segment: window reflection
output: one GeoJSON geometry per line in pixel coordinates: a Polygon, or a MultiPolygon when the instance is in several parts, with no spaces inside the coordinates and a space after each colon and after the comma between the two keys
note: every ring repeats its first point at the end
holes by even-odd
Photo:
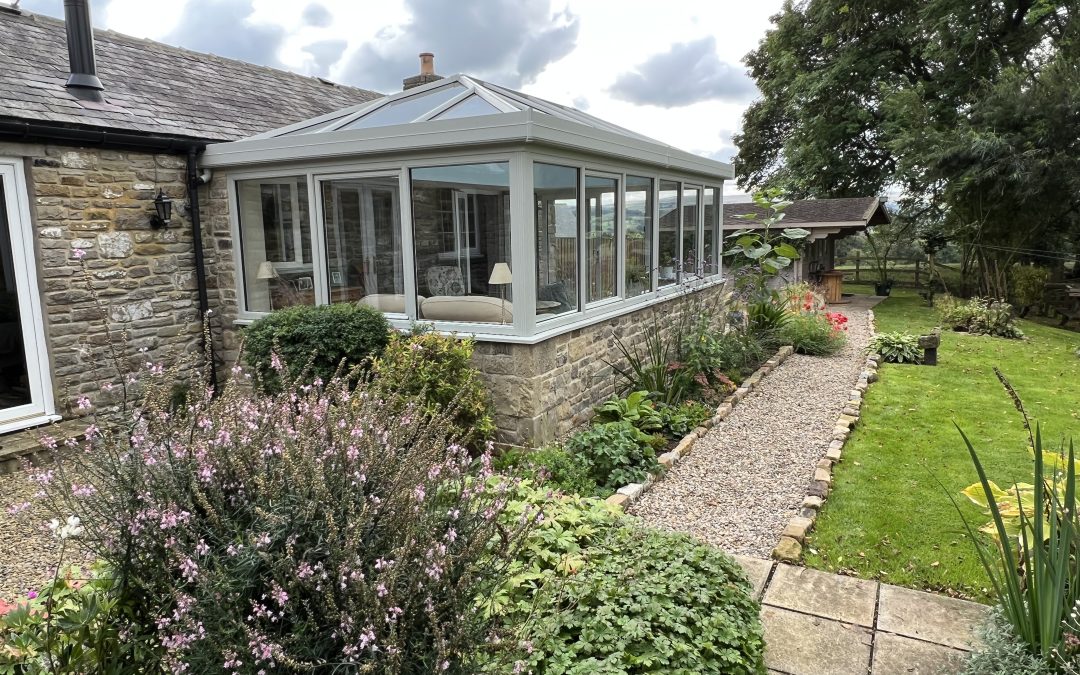
{"type": "Polygon", "coordinates": [[[575,311],[578,306],[578,169],[539,163],[534,163],[534,196],[537,245],[537,314],[539,320],[570,311],[575,311]]]}
{"type": "Polygon", "coordinates": [[[618,215],[618,179],[586,176],[585,181],[585,198],[588,209],[586,250],[588,268],[587,303],[614,297],[617,293],[616,260],[616,227],[618,215]]]}
{"type": "Polygon", "coordinates": [[[719,228],[719,220],[720,208],[719,197],[720,193],[716,188],[708,187],[704,189],[703,214],[704,223],[702,253],[702,263],[705,275],[714,275],[719,273],[720,249],[721,238],[719,228]]]}
{"type": "Polygon", "coordinates": [[[676,280],[677,265],[679,258],[679,235],[680,201],[679,183],[661,180],[659,184],[658,202],[659,206],[659,255],[658,259],[659,275],[659,286],[674,284],[676,280]]]}
{"type": "Polygon", "coordinates": [[[652,290],[651,256],[652,242],[653,182],[651,178],[627,175],[626,179],[625,202],[625,260],[626,298],[635,297],[652,290]]]}
{"type": "Polygon", "coordinates": [[[699,239],[699,222],[701,195],[700,188],[684,187],[682,195],[682,210],[681,235],[682,239],[680,273],[680,279],[685,280],[687,277],[701,275],[700,258],[701,245],[699,239]]]}
{"type": "Polygon", "coordinates": [[[246,307],[249,311],[266,312],[292,305],[315,303],[310,221],[306,177],[296,177],[237,181],[237,191],[246,307]]]}

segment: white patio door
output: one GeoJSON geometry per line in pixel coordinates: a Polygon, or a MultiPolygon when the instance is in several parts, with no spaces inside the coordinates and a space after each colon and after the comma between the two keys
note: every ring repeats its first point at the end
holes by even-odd
{"type": "Polygon", "coordinates": [[[53,405],[37,280],[28,203],[21,160],[0,158],[0,433],[44,422],[53,413],[53,405]]]}

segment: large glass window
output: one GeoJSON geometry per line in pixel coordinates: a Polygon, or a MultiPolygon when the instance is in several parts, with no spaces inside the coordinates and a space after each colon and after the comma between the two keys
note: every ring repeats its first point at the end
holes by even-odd
{"type": "Polygon", "coordinates": [[[306,178],[302,176],[237,181],[238,208],[246,309],[255,312],[267,312],[287,306],[315,303],[311,231],[306,178]]]}
{"type": "Polygon", "coordinates": [[[413,230],[419,310],[420,317],[435,320],[509,324],[513,322],[510,213],[509,163],[501,162],[413,169],[411,173],[413,230]]]}
{"type": "Polygon", "coordinates": [[[618,291],[617,286],[616,265],[618,205],[619,181],[613,178],[585,176],[585,199],[588,207],[587,230],[586,235],[588,275],[587,290],[587,302],[591,302],[616,297],[618,291]]]}
{"type": "Polygon", "coordinates": [[[659,285],[663,286],[675,283],[680,252],[679,246],[680,196],[679,186],[677,182],[661,180],[659,184],[659,256],[658,260],[659,274],[659,285]]]}
{"type": "Polygon", "coordinates": [[[539,320],[578,309],[578,169],[541,163],[534,163],[534,195],[537,248],[537,315],[539,320]]]}
{"type": "Polygon", "coordinates": [[[720,204],[719,199],[721,194],[718,189],[711,187],[704,188],[703,210],[704,224],[702,254],[702,262],[705,275],[714,275],[719,273],[719,265],[721,254],[721,239],[719,227],[720,204]]]}
{"type": "Polygon", "coordinates": [[[652,290],[652,265],[651,260],[653,203],[653,179],[628,175],[626,179],[625,202],[625,262],[626,298],[635,297],[652,290]]]}
{"type": "Polygon", "coordinates": [[[701,188],[684,187],[682,195],[682,212],[681,235],[682,239],[680,273],[680,278],[684,280],[688,277],[698,276],[702,273],[700,256],[701,246],[699,238],[699,220],[701,197],[701,188]]]}
{"type": "Polygon", "coordinates": [[[398,180],[397,176],[336,179],[322,182],[321,187],[330,302],[363,302],[388,312],[405,313],[398,180]]]}

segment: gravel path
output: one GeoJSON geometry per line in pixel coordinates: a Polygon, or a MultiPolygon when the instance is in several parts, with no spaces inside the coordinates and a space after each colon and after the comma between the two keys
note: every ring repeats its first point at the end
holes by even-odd
{"type": "MultiPolygon", "coordinates": [[[[54,539],[46,524],[52,516],[43,500],[35,496],[42,488],[29,477],[43,470],[31,468],[0,476],[0,598],[10,601],[25,598],[27,591],[38,588],[51,578],[60,556],[61,543],[54,539]],[[29,503],[30,507],[15,514],[11,512],[11,507],[29,503]]],[[[91,559],[69,544],[65,555],[64,566],[91,559]]]]}
{"type": "Polygon", "coordinates": [[[801,505],[816,465],[831,442],[832,430],[865,361],[865,349],[870,337],[867,312],[878,300],[856,296],[850,304],[829,307],[848,316],[848,342],[840,353],[831,357],[792,356],[762,380],[749,397],[736,406],[728,418],[695,443],[692,453],[682,460],[629,510],[649,523],[688,533],[733,553],[768,558],[786,524],[801,505]]]}

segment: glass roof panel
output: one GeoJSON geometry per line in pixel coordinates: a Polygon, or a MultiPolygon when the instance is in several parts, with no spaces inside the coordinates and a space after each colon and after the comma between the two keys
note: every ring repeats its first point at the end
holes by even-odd
{"type": "Polygon", "coordinates": [[[421,94],[400,99],[379,107],[360,118],[340,128],[342,129],[358,129],[408,123],[450,100],[464,91],[465,87],[455,82],[446,86],[421,94]]]}
{"type": "Polygon", "coordinates": [[[495,107],[476,94],[473,94],[431,119],[452,119],[465,117],[487,115],[501,112],[495,107]]]}

